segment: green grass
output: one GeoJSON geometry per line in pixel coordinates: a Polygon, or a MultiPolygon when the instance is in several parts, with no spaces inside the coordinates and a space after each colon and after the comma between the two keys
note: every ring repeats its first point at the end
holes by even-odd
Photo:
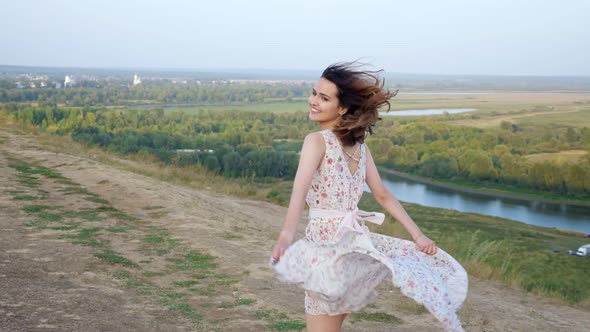
{"type": "Polygon", "coordinates": [[[103,261],[109,264],[115,265],[117,264],[122,265],[128,267],[138,267],[138,265],[130,260],[111,250],[103,250],[105,251],[99,253],[95,253],[92,255],[103,261]]]}
{"type": "Polygon", "coordinates": [[[86,221],[95,222],[103,221],[105,218],[101,216],[92,210],[88,210],[85,209],[78,211],[67,211],[63,213],[62,212],[62,216],[69,218],[77,218],[82,219],[86,221]]]}
{"type": "Polygon", "coordinates": [[[144,242],[151,244],[160,244],[165,242],[166,241],[165,238],[157,235],[151,234],[147,234],[143,239],[144,242]]]}
{"type": "Polygon", "coordinates": [[[177,299],[182,298],[186,296],[186,294],[181,292],[167,292],[163,294],[163,296],[172,299],[177,299]]]}
{"type": "MultiPolygon", "coordinates": [[[[590,273],[590,264],[582,264],[579,257],[563,254],[569,249],[576,249],[587,242],[579,233],[568,232],[515,222],[509,220],[470,213],[462,213],[457,211],[425,207],[415,204],[403,203],[404,207],[424,232],[442,248],[453,256],[465,267],[469,274],[484,279],[501,280],[510,285],[517,285],[528,291],[561,298],[570,303],[578,303],[590,297],[590,285],[585,281],[590,273]],[[560,249],[561,253],[557,254],[551,253],[552,248],[560,249]]],[[[394,223],[389,216],[382,226],[369,226],[373,231],[384,234],[408,239],[409,237],[401,225],[394,223]]],[[[370,194],[365,193],[359,208],[368,211],[382,211],[370,194]]]]}
{"type": "Polygon", "coordinates": [[[114,211],[109,213],[109,217],[117,219],[123,221],[135,221],[138,220],[134,217],[130,216],[127,214],[123,212],[119,211],[114,211]]]}
{"type": "Polygon", "coordinates": [[[105,246],[105,241],[99,241],[97,238],[98,233],[103,229],[98,227],[93,227],[89,228],[80,229],[77,234],[70,234],[66,235],[66,238],[73,240],[72,243],[78,244],[86,246],[94,247],[105,246]]]}
{"type": "Polygon", "coordinates": [[[56,180],[56,183],[71,186],[78,186],[78,184],[69,179],[65,178],[61,179],[56,180]]]}
{"type": "Polygon", "coordinates": [[[286,321],[281,321],[268,324],[267,326],[274,331],[280,331],[278,332],[287,331],[301,331],[306,328],[305,327],[305,322],[298,320],[290,320],[286,321]]]}
{"type": "MultiPolygon", "coordinates": [[[[150,298],[154,302],[166,309],[180,314],[181,316],[193,321],[200,321],[204,318],[199,314],[187,303],[181,300],[186,297],[186,293],[172,291],[135,278],[133,277],[132,273],[126,270],[117,270],[114,275],[115,278],[121,280],[121,284],[124,286],[135,290],[136,294],[150,298]]],[[[118,262],[113,264],[120,264],[118,262]]],[[[110,253],[108,256],[112,256],[110,253]]]]}
{"type": "Polygon", "coordinates": [[[9,190],[5,192],[9,193],[7,194],[13,195],[25,193],[25,191],[21,190],[9,190]]]}
{"type": "Polygon", "coordinates": [[[239,282],[239,280],[235,279],[225,279],[221,280],[218,280],[212,281],[208,283],[208,286],[212,287],[219,286],[227,286],[235,284],[239,282]]]}
{"type": "Polygon", "coordinates": [[[165,272],[157,271],[143,271],[142,274],[143,276],[148,277],[162,276],[166,274],[165,272]]]}
{"type": "Polygon", "coordinates": [[[217,264],[213,262],[215,257],[210,255],[204,254],[196,250],[190,250],[183,258],[177,262],[176,268],[179,270],[194,270],[211,269],[217,267],[217,264]]]}
{"type": "Polygon", "coordinates": [[[160,297],[156,302],[161,305],[174,312],[178,312],[182,316],[193,321],[199,321],[203,319],[203,316],[199,314],[188,304],[184,302],[180,302],[175,299],[168,299],[165,297],[160,297]]]}
{"type": "Polygon", "coordinates": [[[29,221],[24,224],[25,228],[26,227],[34,228],[39,230],[46,229],[47,227],[47,222],[45,222],[37,220],[32,220],[34,221],[29,221]]]}
{"type": "Polygon", "coordinates": [[[390,314],[379,312],[367,313],[369,312],[355,312],[350,314],[351,321],[373,321],[386,323],[393,324],[397,324],[401,323],[401,319],[390,314]]]}
{"type": "Polygon", "coordinates": [[[13,199],[15,200],[26,201],[30,201],[40,199],[40,198],[36,196],[26,195],[22,195],[18,196],[14,196],[13,199]]]}
{"type": "Polygon", "coordinates": [[[106,200],[99,197],[91,196],[86,196],[85,199],[92,202],[103,204],[108,204],[110,203],[106,200]]]}
{"type": "Polygon", "coordinates": [[[256,303],[256,300],[254,299],[238,299],[238,300],[232,303],[223,303],[218,306],[220,308],[232,308],[243,305],[248,306],[246,305],[251,305],[256,303]]]}
{"type": "Polygon", "coordinates": [[[113,273],[113,277],[116,279],[122,280],[131,278],[132,276],[131,272],[127,270],[123,269],[119,269],[113,273]]]}
{"type": "Polygon", "coordinates": [[[36,213],[41,212],[47,210],[58,210],[63,209],[63,206],[58,206],[40,205],[27,205],[21,208],[21,209],[26,212],[31,213],[36,213]]]}
{"type": "Polygon", "coordinates": [[[102,205],[94,209],[95,211],[100,212],[119,212],[116,209],[109,205],[102,205]]]}
{"type": "Polygon", "coordinates": [[[62,215],[45,212],[41,212],[37,214],[37,216],[38,218],[44,221],[51,222],[59,222],[63,220],[63,219],[62,215]]]}
{"type": "Polygon", "coordinates": [[[193,292],[199,295],[204,296],[210,297],[216,294],[218,294],[217,293],[214,288],[202,288],[192,287],[194,288],[189,288],[189,291],[193,292]]]}
{"type": "Polygon", "coordinates": [[[177,287],[181,287],[186,288],[191,287],[195,285],[200,284],[200,282],[196,280],[188,280],[184,281],[177,281],[173,282],[173,285],[177,287]]]}
{"type": "Polygon", "coordinates": [[[305,329],[305,322],[298,320],[290,320],[287,314],[282,312],[279,312],[275,310],[259,310],[261,311],[256,311],[254,316],[259,319],[262,319],[268,322],[267,327],[274,331],[300,331],[305,329]]]}
{"type": "Polygon", "coordinates": [[[160,256],[170,253],[173,249],[178,247],[182,243],[177,239],[173,239],[169,238],[169,232],[166,230],[152,227],[148,230],[148,234],[145,235],[142,240],[143,244],[142,249],[146,251],[155,253],[160,256]]]}
{"type": "Polygon", "coordinates": [[[239,299],[236,303],[238,306],[243,305],[251,305],[256,303],[257,301],[254,299],[249,299],[243,298],[245,299],[239,299]]]}
{"type": "Polygon", "coordinates": [[[106,230],[110,232],[117,233],[124,233],[132,229],[131,227],[123,226],[114,226],[112,227],[108,227],[106,230]]]}
{"type": "Polygon", "coordinates": [[[79,223],[67,223],[69,224],[64,224],[56,226],[47,226],[44,228],[48,229],[53,230],[67,231],[76,229],[79,227],[79,223]]]}
{"type": "Polygon", "coordinates": [[[48,178],[60,179],[64,179],[64,177],[60,174],[48,168],[42,166],[29,164],[27,163],[23,163],[21,164],[13,166],[16,170],[22,173],[27,174],[39,174],[44,176],[48,178]]]}
{"type": "Polygon", "coordinates": [[[83,194],[88,194],[89,192],[85,189],[74,183],[70,185],[70,186],[57,189],[57,191],[62,193],[66,195],[83,194]]]}
{"type": "Polygon", "coordinates": [[[39,178],[38,178],[34,176],[23,174],[18,174],[17,177],[17,181],[24,186],[31,188],[35,188],[39,186],[40,185],[39,178]]]}

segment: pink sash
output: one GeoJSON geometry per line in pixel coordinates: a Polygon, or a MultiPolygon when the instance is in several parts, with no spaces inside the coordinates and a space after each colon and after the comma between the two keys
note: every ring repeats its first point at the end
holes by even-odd
{"type": "Polygon", "coordinates": [[[333,239],[335,241],[341,240],[347,232],[367,233],[368,229],[364,224],[366,221],[380,225],[383,223],[385,217],[383,213],[362,211],[357,208],[351,211],[332,210],[316,208],[310,208],[309,213],[310,219],[321,217],[328,218],[343,218],[343,219],[333,239]]]}

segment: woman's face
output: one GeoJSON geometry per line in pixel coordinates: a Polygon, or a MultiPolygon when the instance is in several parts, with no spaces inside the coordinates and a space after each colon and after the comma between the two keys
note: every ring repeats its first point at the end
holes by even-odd
{"type": "Polygon", "coordinates": [[[309,117],[311,121],[319,122],[321,129],[332,128],[340,116],[346,112],[346,108],[340,106],[339,98],[337,97],[338,91],[336,85],[332,82],[323,78],[321,78],[314,86],[311,94],[308,100],[310,107],[309,117]]]}

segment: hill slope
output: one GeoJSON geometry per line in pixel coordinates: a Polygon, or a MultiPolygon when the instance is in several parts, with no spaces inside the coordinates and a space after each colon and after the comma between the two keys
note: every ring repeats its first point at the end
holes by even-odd
{"type": "MultiPolygon", "coordinates": [[[[232,197],[171,184],[116,168],[82,157],[46,151],[32,137],[18,136],[0,129],[0,165],[2,170],[0,200],[0,292],[4,294],[0,302],[0,330],[16,331],[49,328],[66,331],[83,329],[173,331],[193,330],[208,331],[250,331],[298,329],[302,326],[303,294],[299,289],[283,285],[273,279],[267,265],[270,250],[286,212],[285,208],[268,203],[232,197]]],[[[468,298],[459,315],[467,331],[584,331],[590,324],[586,310],[565,305],[493,283],[471,279],[468,298]]],[[[372,320],[370,315],[355,315],[346,321],[344,331],[440,331],[440,326],[430,314],[403,297],[389,285],[383,285],[380,297],[376,304],[366,309],[366,313],[385,313],[386,322],[372,320]]]]}

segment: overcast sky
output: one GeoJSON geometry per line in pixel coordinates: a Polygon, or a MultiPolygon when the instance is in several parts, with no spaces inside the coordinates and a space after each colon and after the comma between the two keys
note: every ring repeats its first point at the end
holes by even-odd
{"type": "Polygon", "coordinates": [[[590,0],[547,1],[543,0],[324,0],[163,0],[159,1],[103,0],[0,0],[0,65],[14,65],[80,67],[228,69],[239,68],[299,69],[321,70],[330,63],[360,58],[390,72],[444,74],[544,75],[563,75],[590,76],[590,0]]]}

